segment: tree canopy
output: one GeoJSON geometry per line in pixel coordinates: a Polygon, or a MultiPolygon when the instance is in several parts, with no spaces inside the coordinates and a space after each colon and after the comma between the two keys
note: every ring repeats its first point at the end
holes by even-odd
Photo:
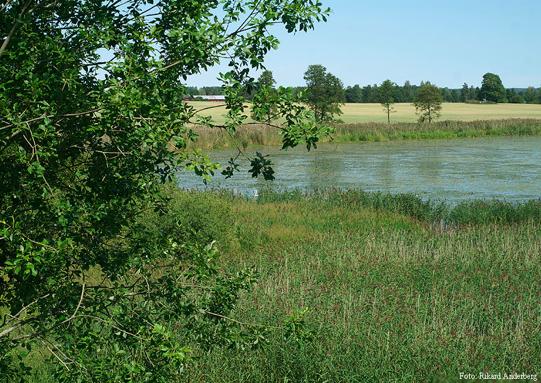
{"type": "MultiPolygon", "coordinates": [[[[141,223],[146,213],[166,214],[168,201],[161,184],[173,180],[181,169],[187,169],[207,179],[219,169],[205,154],[187,145],[198,137],[191,127],[194,122],[231,133],[248,118],[243,105],[245,92],[253,83],[251,69],[262,69],[265,55],[279,43],[267,28],[280,22],[289,33],[311,30],[316,22],[326,20],[328,12],[318,0],[229,1],[143,0],[84,0],[48,1],[12,0],[0,6],[0,36],[5,36],[0,49],[0,280],[0,376],[16,376],[16,367],[28,350],[41,349],[58,362],[58,381],[166,381],[180,373],[196,351],[218,345],[241,345],[249,334],[228,318],[240,291],[249,288],[255,275],[250,270],[237,275],[224,275],[215,268],[216,246],[198,237],[193,242],[180,235],[181,225],[173,219],[168,228],[156,233],[141,223]],[[186,78],[216,65],[224,57],[229,57],[229,70],[220,74],[227,107],[226,123],[218,124],[184,101],[186,78]]],[[[314,113],[302,106],[292,94],[283,91],[272,101],[283,122],[284,148],[304,143],[309,149],[331,129],[316,123],[314,113]]],[[[271,161],[259,152],[251,158],[251,175],[272,178],[271,161]]],[[[231,177],[238,168],[234,157],[222,172],[231,177]]]]}
{"type": "Polygon", "coordinates": [[[384,108],[387,115],[388,123],[390,123],[390,115],[393,110],[393,104],[395,103],[396,95],[396,84],[390,80],[386,80],[379,86],[379,101],[384,108]]]}
{"type": "Polygon", "coordinates": [[[276,83],[275,79],[274,79],[272,71],[268,70],[264,70],[259,77],[257,81],[258,85],[261,86],[274,87],[276,83]]]}
{"type": "Polygon", "coordinates": [[[318,121],[332,121],[334,118],[342,113],[340,107],[345,100],[345,96],[342,82],[335,76],[327,71],[325,67],[321,65],[310,65],[304,75],[306,83],[306,100],[308,104],[313,110],[318,121]]]}
{"type": "Polygon", "coordinates": [[[443,98],[439,88],[429,82],[422,84],[417,94],[414,105],[419,115],[419,122],[426,122],[431,123],[435,119],[439,117],[442,106],[443,98]]]}
{"type": "Polygon", "coordinates": [[[506,95],[506,90],[500,78],[497,74],[491,73],[487,73],[483,75],[482,84],[479,95],[480,100],[484,100],[494,102],[501,102],[503,103],[508,101],[506,95]]]}

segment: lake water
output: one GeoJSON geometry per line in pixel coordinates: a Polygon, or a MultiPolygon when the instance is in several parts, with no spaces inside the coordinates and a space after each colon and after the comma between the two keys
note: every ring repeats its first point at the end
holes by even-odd
{"type": "MultiPolygon", "coordinates": [[[[457,202],[467,199],[490,199],[494,198],[516,201],[541,198],[541,137],[497,137],[493,138],[381,142],[377,143],[322,144],[315,150],[308,152],[303,148],[285,151],[267,147],[255,149],[248,147],[248,154],[257,150],[269,155],[274,165],[276,180],[271,182],[251,178],[247,171],[249,167],[247,162],[242,162],[241,171],[227,181],[221,175],[216,176],[206,187],[198,177],[182,172],[180,187],[201,189],[224,188],[247,195],[253,195],[265,188],[274,188],[278,190],[296,189],[309,190],[332,187],[345,188],[359,188],[366,191],[381,191],[393,193],[412,192],[422,197],[457,202]]],[[[224,165],[233,154],[234,150],[218,150],[211,152],[211,158],[224,165]]]]}

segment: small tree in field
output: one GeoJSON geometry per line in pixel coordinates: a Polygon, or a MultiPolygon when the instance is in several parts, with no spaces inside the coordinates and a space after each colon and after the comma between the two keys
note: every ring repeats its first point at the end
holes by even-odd
{"type": "Polygon", "coordinates": [[[261,74],[257,81],[257,83],[258,87],[262,87],[265,86],[273,88],[275,86],[276,82],[273,76],[273,75],[272,71],[268,70],[264,70],[261,74]]]}
{"type": "Polygon", "coordinates": [[[498,74],[491,73],[487,73],[483,75],[482,84],[479,95],[480,100],[483,101],[483,100],[493,102],[500,103],[504,103],[508,101],[506,95],[506,90],[498,74]]]}
{"type": "Polygon", "coordinates": [[[433,120],[439,117],[442,106],[443,98],[439,88],[428,82],[420,86],[415,99],[414,105],[419,116],[418,120],[420,123],[427,122],[430,124],[433,120]]]}
{"type": "Polygon", "coordinates": [[[380,86],[378,92],[379,100],[385,111],[387,115],[387,120],[390,125],[390,114],[394,111],[393,104],[395,103],[396,95],[396,84],[390,80],[385,80],[380,86]]]}
{"type": "Polygon", "coordinates": [[[271,71],[269,70],[264,70],[258,79],[256,85],[256,91],[252,98],[252,120],[259,121],[269,124],[276,118],[278,117],[278,111],[276,105],[279,99],[278,91],[274,87],[276,82],[271,71]]]}
{"type": "Polygon", "coordinates": [[[315,114],[317,120],[321,122],[332,121],[336,115],[342,114],[340,107],[345,99],[345,95],[342,82],[335,76],[327,71],[325,67],[321,65],[310,65],[304,75],[307,84],[306,93],[306,101],[315,114]]]}

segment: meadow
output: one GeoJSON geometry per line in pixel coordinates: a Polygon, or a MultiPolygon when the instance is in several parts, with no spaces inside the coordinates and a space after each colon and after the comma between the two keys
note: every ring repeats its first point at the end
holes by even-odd
{"type": "MultiPolygon", "coordinates": [[[[446,139],[468,137],[530,135],[541,135],[541,105],[533,104],[476,104],[444,103],[440,120],[430,124],[418,124],[415,109],[412,104],[395,104],[396,112],[392,114],[391,124],[387,123],[385,114],[380,104],[357,104],[345,104],[342,108],[343,114],[339,117],[340,121],[333,124],[337,132],[322,141],[349,142],[366,141],[370,142],[415,139],[446,139]]],[[[256,145],[281,145],[282,137],[277,129],[264,125],[251,124],[249,119],[249,124],[239,127],[233,138],[222,130],[196,126],[195,130],[199,137],[196,146],[209,149],[226,147],[256,145]]],[[[198,101],[189,103],[197,109],[203,109],[201,116],[211,116],[215,123],[224,123],[225,107],[219,103],[198,101]]],[[[249,103],[246,112],[249,116],[249,103]]]]}
{"type": "Polygon", "coordinates": [[[263,195],[256,201],[217,195],[191,195],[193,199],[210,198],[230,207],[228,231],[219,240],[230,244],[222,259],[224,268],[234,270],[253,265],[260,271],[259,280],[253,291],[243,296],[234,317],[248,327],[262,325],[272,328],[263,344],[253,349],[237,350],[218,349],[203,356],[188,371],[188,382],[355,382],[379,381],[394,382],[459,381],[459,372],[513,372],[538,373],[541,369],[541,314],[539,310],[541,267],[541,202],[532,202],[519,206],[502,203],[473,202],[463,204],[452,209],[407,195],[394,196],[351,191],[347,192],[324,192],[308,195],[297,193],[263,195]],[[292,317],[302,317],[304,337],[292,341],[284,335],[283,321],[292,317]]]}
{"type": "MultiPolygon", "coordinates": [[[[197,237],[215,239],[221,254],[219,261],[221,270],[234,273],[253,267],[258,271],[258,280],[251,290],[242,294],[236,307],[226,320],[240,324],[243,331],[257,330],[258,335],[253,342],[241,347],[220,346],[211,350],[194,349],[194,358],[175,382],[450,382],[460,381],[460,373],[538,373],[541,369],[541,314],[539,308],[541,269],[541,200],[515,204],[493,201],[471,201],[452,207],[440,202],[424,201],[413,195],[329,190],[306,194],[298,192],[261,194],[258,199],[246,199],[223,192],[190,192],[169,188],[170,205],[164,217],[150,211],[143,221],[158,233],[161,229],[151,223],[176,222],[181,232],[198,226],[197,237]]],[[[48,366],[56,360],[33,353],[26,362],[36,368],[27,381],[54,382],[48,366]]]]}
{"type": "MultiPolygon", "coordinates": [[[[442,111],[440,120],[459,121],[495,120],[521,118],[532,119],[541,119],[541,104],[477,104],[455,103],[444,103],[442,106],[442,111]]],[[[345,123],[379,122],[386,123],[387,117],[381,105],[376,103],[346,103],[342,108],[343,113],[339,118],[345,123]]],[[[417,119],[414,106],[408,103],[399,103],[394,105],[395,112],[391,116],[391,121],[396,123],[405,122],[415,122],[417,119]]],[[[218,122],[223,122],[223,117],[225,113],[225,107],[217,107],[221,104],[217,102],[193,101],[189,103],[198,109],[217,106],[216,108],[208,109],[200,114],[204,116],[211,116],[218,122]]],[[[249,104],[245,105],[249,108],[249,104]]]]}
{"type": "MultiPolygon", "coordinates": [[[[541,134],[541,119],[505,119],[503,120],[447,121],[439,121],[431,124],[405,123],[391,123],[371,122],[342,124],[334,124],[335,131],[331,136],[322,138],[322,142],[371,142],[425,139],[442,139],[488,137],[493,136],[529,136],[541,134]]],[[[247,124],[239,127],[232,137],[223,130],[199,126],[195,128],[198,138],[194,145],[198,147],[209,149],[214,149],[240,146],[245,147],[252,145],[281,146],[282,142],[282,137],[279,130],[272,126],[247,124]]]]}

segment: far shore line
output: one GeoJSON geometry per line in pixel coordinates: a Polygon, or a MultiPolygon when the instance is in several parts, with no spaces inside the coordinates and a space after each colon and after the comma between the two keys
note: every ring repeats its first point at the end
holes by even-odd
{"type": "MultiPolygon", "coordinates": [[[[536,136],[541,135],[541,119],[503,119],[499,120],[457,121],[438,121],[431,124],[421,124],[408,122],[391,124],[376,122],[344,123],[334,124],[335,132],[329,137],[321,142],[349,143],[356,142],[377,142],[407,140],[419,140],[469,138],[504,136],[536,136]]],[[[198,134],[198,139],[193,146],[209,149],[215,149],[239,146],[245,148],[251,145],[266,146],[281,146],[282,139],[279,129],[264,124],[240,126],[232,137],[221,129],[198,126],[194,127],[194,131],[198,134]]]]}

